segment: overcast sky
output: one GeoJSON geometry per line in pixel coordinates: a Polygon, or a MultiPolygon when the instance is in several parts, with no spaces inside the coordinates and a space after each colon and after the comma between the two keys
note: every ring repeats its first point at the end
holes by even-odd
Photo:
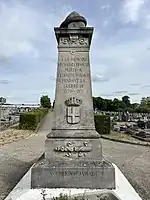
{"type": "Polygon", "coordinates": [[[139,102],[142,96],[150,96],[150,0],[86,0],[56,0],[0,0],[0,90],[0,96],[6,97],[8,102],[17,103],[39,103],[39,97],[43,94],[48,94],[53,101],[55,92],[55,82],[57,62],[57,52],[56,41],[53,28],[59,25],[70,12],[77,11],[87,19],[89,26],[94,26],[94,32],[90,55],[91,59],[92,83],[94,96],[101,96],[105,98],[119,98],[124,95],[130,95],[132,102],[139,102]]]}

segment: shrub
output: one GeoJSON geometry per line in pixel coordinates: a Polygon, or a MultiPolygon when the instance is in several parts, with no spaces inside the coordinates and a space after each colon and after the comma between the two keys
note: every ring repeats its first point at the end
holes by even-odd
{"type": "MultiPolygon", "coordinates": [[[[79,198],[77,197],[72,197],[69,195],[65,194],[61,194],[57,197],[53,197],[52,200],[79,200],[77,199],[83,200],[85,200],[88,199],[83,196],[79,198]]],[[[44,198],[43,197],[43,199],[44,199],[44,198]]]]}
{"type": "Polygon", "coordinates": [[[38,127],[37,126],[43,117],[47,114],[48,110],[49,109],[42,108],[44,109],[38,109],[34,111],[22,113],[20,114],[19,127],[21,129],[34,130],[38,127]]]}
{"type": "Polygon", "coordinates": [[[109,134],[111,129],[111,125],[110,116],[104,115],[95,115],[94,117],[95,123],[95,127],[97,132],[101,134],[109,134]]]}

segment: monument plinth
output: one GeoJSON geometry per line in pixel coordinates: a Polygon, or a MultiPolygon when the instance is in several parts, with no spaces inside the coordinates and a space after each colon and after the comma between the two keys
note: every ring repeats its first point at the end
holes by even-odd
{"type": "Polygon", "coordinates": [[[48,135],[45,144],[45,158],[38,162],[32,169],[32,188],[67,188],[92,188],[99,189],[103,188],[111,189],[115,188],[115,173],[112,164],[102,158],[102,149],[100,140],[100,136],[95,130],[93,106],[91,83],[90,61],[89,54],[93,31],[93,27],[86,27],[87,24],[86,19],[75,12],[72,12],[59,27],[54,28],[58,46],[58,60],[57,71],[56,90],[54,114],[54,125],[51,132],[48,135]]]}

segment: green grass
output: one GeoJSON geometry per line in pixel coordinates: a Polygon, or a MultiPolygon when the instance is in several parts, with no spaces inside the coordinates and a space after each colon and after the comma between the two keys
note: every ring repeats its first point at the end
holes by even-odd
{"type": "Polygon", "coordinates": [[[147,144],[148,142],[138,140],[138,139],[131,137],[132,136],[124,133],[113,131],[111,131],[109,135],[101,135],[106,138],[115,139],[123,141],[131,142],[136,143],[147,144]]]}
{"type": "MultiPolygon", "coordinates": [[[[66,195],[60,194],[59,197],[53,197],[53,200],[78,200],[78,197],[73,197],[66,195]]],[[[84,198],[84,196],[80,198],[80,200],[84,200],[87,198],[84,198]]]]}
{"type": "Polygon", "coordinates": [[[121,132],[111,131],[110,136],[117,139],[123,139],[131,141],[136,139],[132,138],[134,137],[130,137],[132,136],[121,132]]]}
{"type": "Polygon", "coordinates": [[[117,125],[121,126],[125,125],[129,125],[127,126],[132,125],[136,123],[133,122],[117,122],[117,125]]]}

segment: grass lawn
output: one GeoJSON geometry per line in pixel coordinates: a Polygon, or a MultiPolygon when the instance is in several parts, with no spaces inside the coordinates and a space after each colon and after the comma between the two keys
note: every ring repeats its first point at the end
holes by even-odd
{"type": "Polygon", "coordinates": [[[110,134],[103,134],[102,136],[106,138],[115,139],[125,141],[141,144],[147,144],[148,142],[138,140],[138,139],[131,137],[132,136],[127,134],[114,131],[113,132],[112,130],[110,134]]]}
{"type": "Polygon", "coordinates": [[[129,125],[127,126],[132,125],[136,123],[133,122],[117,122],[117,125],[121,126],[125,125],[129,125]]]}

